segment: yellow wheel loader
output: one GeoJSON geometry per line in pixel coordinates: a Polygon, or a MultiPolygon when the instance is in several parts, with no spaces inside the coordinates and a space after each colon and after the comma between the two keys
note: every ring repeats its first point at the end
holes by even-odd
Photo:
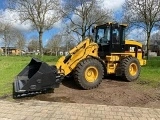
{"type": "Polygon", "coordinates": [[[65,76],[72,75],[76,83],[83,89],[92,89],[97,87],[101,83],[104,76],[105,75],[113,74],[117,76],[121,76],[124,80],[129,81],[134,81],[138,79],[141,70],[141,66],[146,65],[146,60],[143,59],[143,55],[142,44],[136,41],[130,40],[125,40],[125,29],[127,25],[123,24],[111,23],[105,23],[107,24],[99,25],[95,26],[93,30],[94,37],[87,38],[84,40],[71,50],[67,56],[62,56],[58,61],[55,66],[48,66],[47,64],[37,60],[33,58],[30,63],[17,77],[14,83],[14,95],[22,94],[26,94],[39,91],[43,91],[52,88],[58,87],[61,82],[65,76]]]}

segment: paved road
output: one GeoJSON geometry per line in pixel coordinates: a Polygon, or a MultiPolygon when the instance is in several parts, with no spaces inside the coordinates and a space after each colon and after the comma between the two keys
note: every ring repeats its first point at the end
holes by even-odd
{"type": "Polygon", "coordinates": [[[0,104],[0,120],[58,120],[86,120],[106,120],[111,119],[111,120],[115,119],[126,120],[160,120],[160,109],[143,108],[135,107],[114,106],[99,105],[91,104],[86,104],[66,103],[54,102],[36,101],[16,102],[2,101],[1,99],[0,104]]]}

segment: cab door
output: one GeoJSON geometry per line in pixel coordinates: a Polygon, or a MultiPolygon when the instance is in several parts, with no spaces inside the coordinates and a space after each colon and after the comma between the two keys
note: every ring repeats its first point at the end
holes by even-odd
{"type": "Polygon", "coordinates": [[[123,28],[119,27],[114,27],[113,25],[111,32],[111,52],[114,53],[119,53],[124,51],[124,43],[125,45],[124,36],[124,32],[123,28]]]}

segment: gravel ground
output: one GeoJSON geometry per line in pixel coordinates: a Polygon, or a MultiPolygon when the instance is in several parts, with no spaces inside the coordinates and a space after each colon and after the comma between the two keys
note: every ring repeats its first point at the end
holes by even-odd
{"type": "Polygon", "coordinates": [[[104,79],[98,88],[97,88],[90,90],[83,90],[79,89],[73,80],[67,80],[63,81],[59,88],[55,89],[54,93],[50,93],[37,95],[33,97],[27,97],[19,99],[16,100],[18,101],[29,100],[33,99],[34,100],[48,101],[57,102],[74,103],[78,103],[97,104],[111,105],[118,106],[141,107],[160,108],[160,89],[157,89],[142,85],[135,82],[124,82],[115,80],[105,79],[104,79]]]}

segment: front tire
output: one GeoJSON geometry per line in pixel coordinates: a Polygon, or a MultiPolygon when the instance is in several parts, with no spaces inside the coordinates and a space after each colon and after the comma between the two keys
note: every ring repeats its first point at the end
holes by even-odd
{"type": "Polygon", "coordinates": [[[89,90],[87,89],[92,89],[98,87],[99,85],[102,81],[102,80],[104,73],[104,69],[101,63],[101,62],[96,59],[92,58],[89,58],[85,59],[81,61],[80,62],[77,66],[74,73],[74,79],[79,86],[84,89],[89,90]]]}

